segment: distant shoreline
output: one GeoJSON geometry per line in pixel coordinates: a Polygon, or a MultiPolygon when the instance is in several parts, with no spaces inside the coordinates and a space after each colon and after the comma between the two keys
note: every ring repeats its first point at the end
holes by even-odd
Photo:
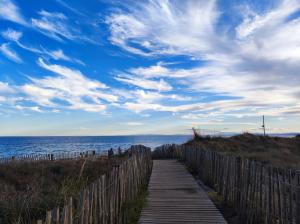
{"type": "MultiPolygon", "coordinates": [[[[177,136],[192,136],[192,134],[137,134],[135,135],[4,135],[0,136],[0,138],[23,138],[21,137],[28,138],[38,138],[42,137],[49,138],[53,137],[56,138],[62,138],[66,137],[70,138],[75,137],[73,138],[84,137],[92,137],[90,138],[99,137],[145,137],[149,136],[154,137],[164,136],[168,137],[177,136]]],[[[267,134],[268,136],[277,137],[295,137],[295,136],[300,134],[300,132],[289,132],[287,133],[271,133],[267,134]]],[[[213,134],[208,134],[204,133],[203,135],[215,136],[226,137],[231,137],[237,135],[243,134],[244,133],[232,132],[221,132],[223,133],[213,134]]],[[[255,132],[257,133],[252,133],[250,134],[257,135],[262,135],[264,134],[260,133],[255,132]]]]}
{"type": "Polygon", "coordinates": [[[141,137],[154,136],[152,137],[159,136],[192,136],[192,134],[140,134],[136,135],[4,135],[0,136],[0,138],[7,137],[51,137],[49,138],[53,137],[57,138],[64,137],[141,137]]]}

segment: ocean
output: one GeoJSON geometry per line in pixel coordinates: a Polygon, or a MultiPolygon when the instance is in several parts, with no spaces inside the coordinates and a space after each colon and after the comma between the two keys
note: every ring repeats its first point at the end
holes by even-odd
{"type": "Polygon", "coordinates": [[[141,144],[153,148],[165,144],[172,144],[170,143],[180,144],[185,142],[191,139],[193,137],[190,135],[140,135],[136,136],[98,136],[86,137],[88,136],[72,137],[0,137],[0,157],[6,157],[29,154],[42,154],[66,152],[82,152],[87,151],[94,150],[98,152],[106,150],[112,148],[116,148],[120,147],[123,149],[127,149],[132,145],[141,144]]]}

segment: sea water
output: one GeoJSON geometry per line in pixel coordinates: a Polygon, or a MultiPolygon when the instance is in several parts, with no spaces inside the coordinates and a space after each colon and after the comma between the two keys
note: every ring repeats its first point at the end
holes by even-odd
{"type": "Polygon", "coordinates": [[[115,148],[127,149],[132,145],[141,144],[153,148],[165,144],[181,144],[193,138],[189,135],[139,135],[137,136],[95,136],[89,137],[85,136],[63,137],[0,137],[0,157],[9,157],[14,155],[37,154],[59,153],[64,152],[82,152],[87,151],[94,150],[98,152],[110,149],[111,148],[115,148]]]}

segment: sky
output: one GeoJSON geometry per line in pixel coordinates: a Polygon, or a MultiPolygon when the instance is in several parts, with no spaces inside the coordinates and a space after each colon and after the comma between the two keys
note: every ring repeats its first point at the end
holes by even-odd
{"type": "Polygon", "coordinates": [[[135,1],[75,0],[0,0],[0,135],[121,135],[144,134],[184,134],[191,133],[191,128],[195,127],[208,132],[261,132],[262,114],[266,117],[267,133],[299,132],[300,115],[300,0],[148,0],[135,1]]]}

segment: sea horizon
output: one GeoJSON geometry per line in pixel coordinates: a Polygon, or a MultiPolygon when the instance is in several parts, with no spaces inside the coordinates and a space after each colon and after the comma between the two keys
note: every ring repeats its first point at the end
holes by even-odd
{"type": "MultiPolygon", "coordinates": [[[[133,145],[143,145],[153,149],[164,144],[182,144],[192,139],[194,135],[190,134],[180,134],[172,135],[150,134],[144,135],[123,135],[91,136],[0,136],[0,156],[1,158],[14,156],[40,154],[58,153],[79,152],[92,151],[101,152],[112,148],[115,149],[120,148],[124,151],[133,145]]],[[[300,133],[270,133],[269,136],[276,137],[284,137],[289,138],[295,136],[300,133]]],[[[228,133],[223,132],[211,136],[228,138],[242,133],[228,133]]],[[[251,133],[257,135],[263,135],[260,133],[251,133]]]]}
{"type": "MultiPolygon", "coordinates": [[[[0,135],[0,138],[13,137],[121,137],[140,136],[191,136],[194,134],[119,134],[121,135],[115,134],[117,135],[0,135]]],[[[263,133],[255,132],[218,132],[214,133],[210,132],[212,133],[202,133],[202,135],[217,136],[222,136],[220,137],[239,135],[246,133],[252,134],[255,135],[263,135],[263,133]]],[[[276,133],[269,133],[266,135],[273,136],[295,136],[299,134],[300,134],[300,132],[280,132],[276,133]]]]}
{"type": "Polygon", "coordinates": [[[192,134],[130,134],[126,135],[1,135],[0,138],[5,137],[117,137],[142,136],[189,136],[192,134]]]}
{"type": "Polygon", "coordinates": [[[107,150],[111,148],[116,149],[120,147],[123,151],[134,145],[143,145],[152,148],[165,144],[181,144],[193,138],[192,135],[122,135],[118,136],[0,136],[0,157],[5,157],[29,154],[39,154],[60,153],[77,152],[94,151],[99,152],[107,150]]]}

